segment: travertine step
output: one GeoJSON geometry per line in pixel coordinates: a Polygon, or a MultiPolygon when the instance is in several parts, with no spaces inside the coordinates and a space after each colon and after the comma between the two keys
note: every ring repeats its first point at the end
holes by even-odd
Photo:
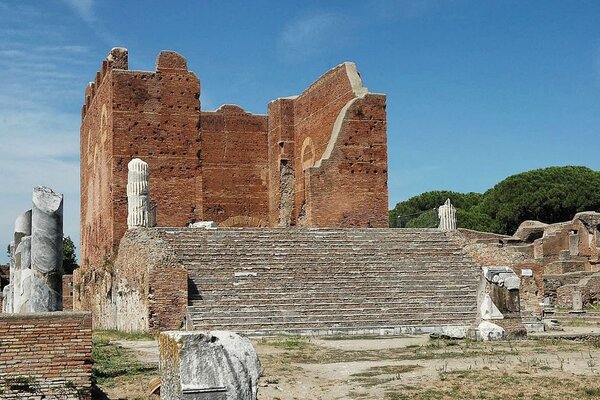
{"type": "Polygon", "coordinates": [[[229,329],[249,333],[330,331],[366,331],[382,328],[412,329],[442,326],[469,326],[476,318],[476,290],[480,270],[455,242],[443,232],[433,229],[292,229],[270,228],[228,228],[212,230],[177,228],[158,228],[162,236],[170,245],[182,264],[188,268],[190,287],[188,313],[195,329],[229,329]]]}

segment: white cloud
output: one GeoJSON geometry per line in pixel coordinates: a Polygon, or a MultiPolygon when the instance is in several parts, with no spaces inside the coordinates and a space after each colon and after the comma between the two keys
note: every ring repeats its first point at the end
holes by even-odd
{"type": "Polygon", "coordinates": [[[309,15],[294,21],[285,26],[280,36],[279,43],[285,58],[292,61],[317,55],[326,50],[328,46],[337,41],[336,38],[336,32],[344,23],[343,18],[339,14],[328,12],[324,12],[316,14],[309,15]]]}
{"type": "Polygon", "coordinates": [[[94,4],[93,0],[64,0],[70,7],[74,9],[85,22],[90,23],[94,22],[95,18],[94,11],[94,4]]]}
{"type": "Polygon", "coordinates": [[[86,78],[80,74],[81,67],[92,55],[88,48],[72,41],[60,30],[46,24],[44,20],[29,19],[26,11],[10,4],[10,15],[0,15],[0,22],[10,21],[13,25],[5,24],[0,30],[0,133],[0,244],[0,263],[6,262],[5,246],[12,240],[13,224],[18,215],[31,207],[31,198],[33,187],[39,185],[48,186],[65,195],[64,212],[64,231],[78,246],[79,240],[79,130],[80,118],[78,102],[70,99],[82,99],[86,78]],[[39,34],[31,43],[31,30],[33,25],[39,34]]]}

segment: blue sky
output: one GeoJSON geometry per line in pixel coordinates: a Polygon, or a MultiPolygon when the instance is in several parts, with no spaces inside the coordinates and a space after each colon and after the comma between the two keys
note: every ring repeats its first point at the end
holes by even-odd
{"type": "Polygon", "coordinates": [[[84,88],[112,46],[128,47],[131,69],[153,70],[157,53],[165,48],[180,52],[201,81],[202,109],[214,109],[224,103],[236,103],[253,112],[265,113],[268,102],[277,97],[297,94],[328,69],[344,61],[355,61],[366,85],[373,92],[387,93],[390,205],[427,190],[484,191],[508,175],[531,169],[556,165],[584,165],[600,171],[600,1],[361,0],[357,1],[196,1],[0,0],[0,243],[9,243],[15,216],[30,207],[32,186],[44,183],[65,194],[65,234],[79,242],[79,127],[84,88]]]}

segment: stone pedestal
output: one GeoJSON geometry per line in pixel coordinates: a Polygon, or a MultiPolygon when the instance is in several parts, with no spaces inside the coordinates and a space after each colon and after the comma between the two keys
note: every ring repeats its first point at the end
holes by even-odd
{"type": "Polygon", "coordinates": [[[32,225],[31,246],[31,289],[30,306],[31,312],[57,311],[62,310],[62,280],[63,270],[62,266],[63,256],[63,195],[55,192],[46,187],[35,187],[33,193],[32,225]]]}
{"type": "Polygon", "coordinates": [[[178,331],[161,332],[159,337],[161,386],[161,399],[175,400],[188,399],[217,400],[257,400],[258,380],[260,373],[260,364],[256,353],[248,339],[231,332],[217,331],[208,333],[191,331],[184,332],[178,331]]]}
{"type": "Polygon", "coordinates": [[[440,230],[447,231],[456,230],[457,228],[456,211],[455,207],[451,204],[450,199],[447,199],[443,206],[438,207],[439,227],[440,230]]]}
{"type": "Polygon", "coordinates": [[[149,181],[148,164],[140,159],[136,158],[128,162],[128,180],[127,187],[128,209],[127,223],[129,229],[140,227],[146,227],[150,226],[150,209],[149,186],[149,181]]]}

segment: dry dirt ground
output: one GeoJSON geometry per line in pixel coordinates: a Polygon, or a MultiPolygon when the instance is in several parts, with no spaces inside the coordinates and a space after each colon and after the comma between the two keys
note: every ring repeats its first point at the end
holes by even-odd
{"type": "MultiPolygon", "coordinates": [[[[431,339],[427,336],[406,336],[402,337],[323,337],[319,338],[277,337],[252,339],[262,364],[263,374],[260,380],[259,399],[480,399],[600,399],[600,337],[588,336],[586,341],[547,337],[534,340],[485,343],[462,340],[431,339]]],[[[156,341],[111,341],[111,345],[122,346],[124,354],[137,359],[150,369],[109,379],[98,385],[108,399],[149,399],[147,387],[149,380],[157,375],[155,368],[157,360],[156,341]]]]}

